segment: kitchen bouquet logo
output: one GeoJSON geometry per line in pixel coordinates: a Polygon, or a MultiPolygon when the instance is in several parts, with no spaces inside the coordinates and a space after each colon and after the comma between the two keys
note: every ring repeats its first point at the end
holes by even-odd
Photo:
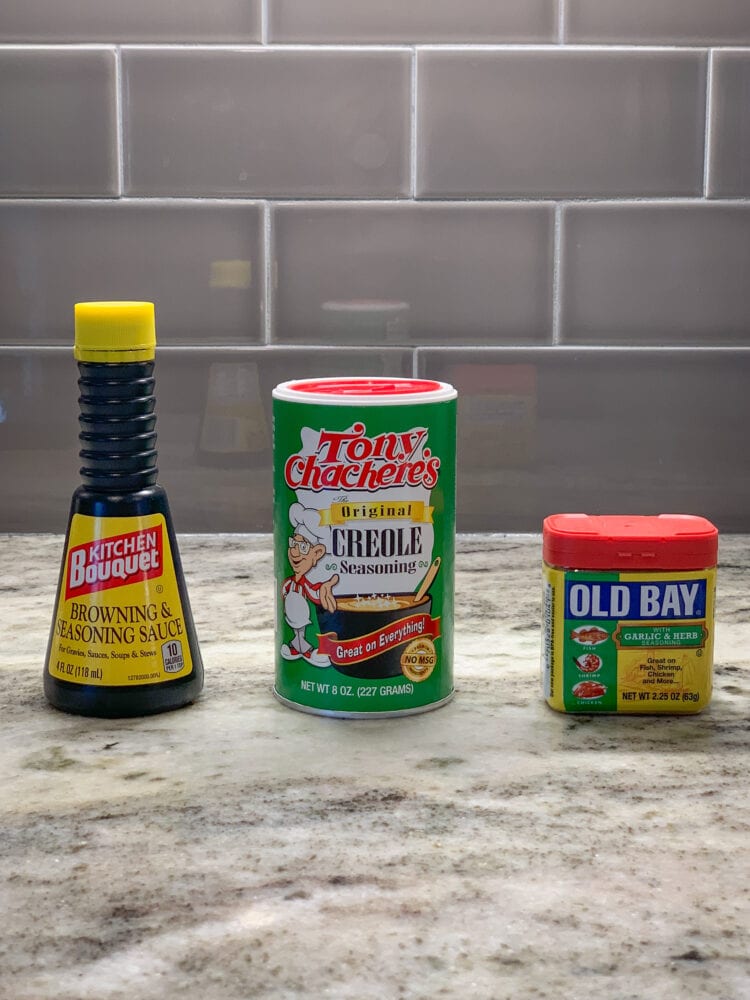
{"type": "Polygon", "coordinates": [[[330,490],[375,492],[381,490],[404,487],[433,489],[439,480],[440,460],[426,445],[429,431],[425,428],[414,428],[405,432],[386,432],[369,438],[364,424],[358,421],[347,431],[320,430],[316,449],[312,454],[297,453],[287,458],[284,469],[285,482],[292,490],[309,490],[316,492],[330,490]]]}
{"type": "Polygon", "coordinates": [[[161,576],[163,572],[163,535],[162,524],[152,528],[143,529],[89,542],[75,546],[69,550],[66,571],[66,600],[88,594],[140,582],[161,576]]]}

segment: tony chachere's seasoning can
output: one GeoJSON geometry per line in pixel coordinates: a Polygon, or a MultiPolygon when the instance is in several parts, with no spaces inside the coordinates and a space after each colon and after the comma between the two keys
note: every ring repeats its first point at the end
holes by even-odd
{"type": "Polygon", "coordinates": [[[542,676],[545,697],[552,708],[565,712],[642,713],[694,713],[702,710],[711,699],[715,580],[718,545],[718,529],[704,518],[686,515],[626,516],[590,516],[582,514],[556,514],[545,519],[543,533],[544,571],[542,676]]]}
{"type": "Polygon", "coordinates": [[[274,391],[274,513],[276,588],[276,695],[286,705],[312,713],[344,717],[370,717],[404,715],[439,707],[452,697],[456,391],[451,385],[431,380],[388,378],[328,378],[281,383],[274,391]]]}

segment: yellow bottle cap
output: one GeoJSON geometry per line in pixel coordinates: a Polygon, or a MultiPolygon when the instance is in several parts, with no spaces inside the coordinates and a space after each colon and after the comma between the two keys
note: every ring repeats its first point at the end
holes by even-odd
{"type": "Polygon", "coordinates": [[[155,353],[156,338],[154,304],[149,302],[109,301],[105,302],[84,302],[75,304],[75,340],[74,355],[77,360],[85,362],[121,363],[153,360],[155,353]]]}

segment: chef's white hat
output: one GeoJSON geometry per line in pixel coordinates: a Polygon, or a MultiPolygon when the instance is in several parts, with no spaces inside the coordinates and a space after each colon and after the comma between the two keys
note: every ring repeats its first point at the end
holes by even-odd
{"type": "Polygon", "coordinates": [[[300,503],[294,503],[289,510],[289,517],[296,534],[300,535],[315,545],[323,542],[323,537],[320,526],[320,515],[316,509],[306,508],[300,503]]]}

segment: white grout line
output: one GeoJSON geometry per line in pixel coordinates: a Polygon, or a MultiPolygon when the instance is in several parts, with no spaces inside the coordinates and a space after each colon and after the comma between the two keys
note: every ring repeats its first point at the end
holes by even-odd
{"type": "MultiPolygon", "coordinates": [[[[417,51],[445,51],[471,54],[477,52],[511,52],[547,53],[560,52],[560,42],[520,43],[418,43],[417,51]]],[[[650,44],[614,43],[610,44],[594,43],[565,43],[565,52],[597,53],[661,53],[707,51],[707,42],[691,44],[683,43],[678,44],[660,43],[650,44]]],[[[745,53],[750,52],[750,47],[732,48],[745,53]]],[[[710,47],[723,50],[731,48],[728,46],[713,45],[710,47]]],[[[560,28],[558,19],[558,33],[560,28]]]]}
{"type": "Polygon", "coordinates": [[[710,164],[711,158],[712,124],[711,120],[713,101],[713,71],[714,53],[709,50],[708,55],[706,85],[705,115],[704,156],[703,197],[708,199],[710,187],[710,164]]]}
{"type": "MultiPolygon", "coordinates": [[[[525,354],[544,356],[590,354],[599,352],[628,354],[641,353],[645,355],[676,354],[682,355],[695,354],[733,354],[750,357],[750,345],[708,345],[580,344],[541,345],[512,343],[503,345],[493,344],[458,344],[413,348],[415,361],[418,356],[441,354],[484,354],[501,356],[521,352],[525,354]]],[[[201,352],[246,353],[250,352],[277,353],[287,352],[306,353],[310,351],[341,354],[342,352],[402,354],[406,347],[379,347],[375,344],[355,345],[351,344],[333,345],[291,343],[221,344],[202,343],[204,344],[158,345],[158,353],[197,353],[201,352]]],[[[0,345],[0,356],[28,352],[71,355],[70,345],[34,345],[27,342],[0,345]]]]}
{"type": "Polygon", "coordinates": [[[566,43],[567,31],[567,15],[566,0],[558,0],[558,43],[562,45],[566,43]]]}
{"type": "Polygon", "coordinates": [[[268,33],[267,20],[261,26],[261,41],[244,43],[209,43],[203,42],[189,43],[159,42],[137,43],[127,43],[126,48],[141,51],[189,51],[231,53],[246,53],[271,51],[286,52],[323,52],[330,53],[381,52],[385,53],[402,52],[409,52],[414,48],[406,43],[382,44],[336,44],[326,43],[316,44],[267,42],[263,40],[268,33]]]}
{"type": "MultiPolygon", "coordinates": [[[[315,52],[409,52],[415,48],[419,51],[492,52],[516,51],[543,52],[560,51],[560,42],[548,43],[420,43],[415,46],[405,43],[377,44],[312,44],[268,42],[262,41],[248,44],[199,42],[193,43],[156,42],[148,43],[121,43],[121,47],[136,50],[173,51],[177,50],[231,53],[235,52],[292,51],[315,52]]],[[[598,43],[581,43],[565,44],[565,50],[573,52],[643,52],[706,51],[707,42],[673,44],[663,43],[648,44],[598,43]]],[[[93,51],[112,48],[112,44],[104,42],[85,43],[0,43],[0,54],[4,51],[93,51]]],[[[712,50],[750,54],[750,46],[711,43],[712,50]]],[[[262,37],[268,29],[262,24],[262,37]]],[[[560,0],[564,5],[568,0],[560,0]]]]}
{"type": "MultiPolygon", "coordinates": [[[[433,198],[421,197],[416,201],[403,198],[376,198],[364,199],[323,197],[314,199],[307,197],[270,199],[272,203],[280,207],[313,209],[319,207],[326,209],[337,208],[347,209],[356,208],[400,207],[407,211],[415,209],[425,211],[435,208],[515,208],[548,206],[554,204],[588,205],[606,207],[662,206],[695,207],[705,205],[703,195],[691,196],[625,196],[620,198],[585,196],[576,197],[553,195],[530,198],[516,197],[484,197],[468,194],[466,197],[433,198]]],[[[711,205],[718,206],[747,207],[750,203],[750,198],[723,199],[711,205]]],[[[223,199],[231,203],[234,199],[223,199]]]]}
{"type": "Polygon", "coordinates": [[[272,340],[272,306],[274,295],[273,281],[274,269],[274,263],[272,255],[271,206],[269,202],[265,202],[263,209],[263,242],[264,264],[264,332],[264,345],[270,345],[272,340]]]}
{"type": "Polygon", "coordinates": [[[264,46],[268,45],[268,32],[269,10],[269,0],[262,0],[261,5],[261,42],[264,46]]]}
{"type": "MultiPolygon", "coordinates": [[[[602,197],[538,196],[532,199],[519,197],[497,198],[471,196],[459,198],[454,195],[447,199],[421,197],[416,201],[409,198],[372,198],[364,199],[302,196],[298,198],[269,198],[262,195],[231,197],[223,194],[215,196],[143,196],[125,195],[121,198],[112,195],[100,196],[4,197],[0,199],[0,211],[5,207],[99,206],[106,205],[198,208],[225,207],[233,206],[239,208],[268,204],[277,207],[304,210],[358,209],[399,208],[405,210],[430,211],[434,209],[519,209],[546,206],[553,204],[609,208],[658,208],[667,207],[698,208],[708,206],[702,192],[699,196],[661,196],[612,198],[602,197]]],[[[750,197],[744,198],[733,197],[709,200],[708,207],[715,209],[750,208],[750,197]]]]}
{"type": "Polygon", "coordinates": [[[412,354],[412,378],[416,379],[420,377],[419,374],[419,348],[414,348],[412,354]]]}
{"type": "Polygon", "coordinates": [[[410,134],[411,176],[411,197],[416,199],[417,195],[417,97],[418,77],[417,52],[415,48],[412,52],[411,73],[411,130],[410,134]]]}
{"type": "Polygon", "coordinates": [[[123,88],[122,57],[121,48],[115,47],[115,99],[117,162],[117,179],[118,197],[122,199],[125,189],[125,159],[123,88]]]}
{"type": "MultiPolygon", "coordinates": [[[[432,43],[351,44],[337,44],[326,43],[316,44],[286,43],[260,41],[248,43],[160,42],[142,43],[128,42],[118,43],[122,48],[140,51],[189,51],[231,53],[240,53],[274,51],[283,52],[320,52],[333,53],[380,52],[384,53],[420,51],[477,52],[555,52],[560,50],[560,42],[528,43],[432,43]]],[[[682,51],[707,51],[707,42],[673,44],[575,43],[565,44],[565,51],[586,53],[597,52],[652,53],[682,51]]],[[[113,47],[110,42],[88,43],[0,43],[0,54],[4,51],[100,51],[113,47]]],[[[750,46],[711,44],[711,48],[718,51],[750,54],[750,46]]],[[[262,24],[262,39],[268,28],[262,24]]]]}
{"type": "Polygon", "coordinates": [[[108,42],[86,42],[74,43],[70,42],[46,43],[41,42],[39,43],[0,43],[0,53],[7,51],[41,51],[45,52],[56,51],[100,51],[114,48],[113,44],[108,42]]]}
{"type": "MultiPolygon", "coordinates": [[[[503,354],[518,353],[551,357],[562,355],[593,354],[598,352],[621,353],[630,356],[635,353],[642,353],[647,356],[666,354],[737,354],[750,357],[750,346],[742,345],[724,345],[686,344],[682,345],[614,344],[576,344],[568,343],[556,345],[511,343],[507,344],[458,344],[434,346],[422,346],[417,349],[422,356],[438,354],[479,354],[496,355],[501,358],[503,354]]],[[[170,350],[181,349],[172,346],[170,350]]]]}
{"type": "Polygon", "coordinates": [[[553,252],[552,299],[552,345],[559,345],[561,341],[561,269],[562,247],[562,205],[558,203],[555,207],[554,223],[553,252]]]}

